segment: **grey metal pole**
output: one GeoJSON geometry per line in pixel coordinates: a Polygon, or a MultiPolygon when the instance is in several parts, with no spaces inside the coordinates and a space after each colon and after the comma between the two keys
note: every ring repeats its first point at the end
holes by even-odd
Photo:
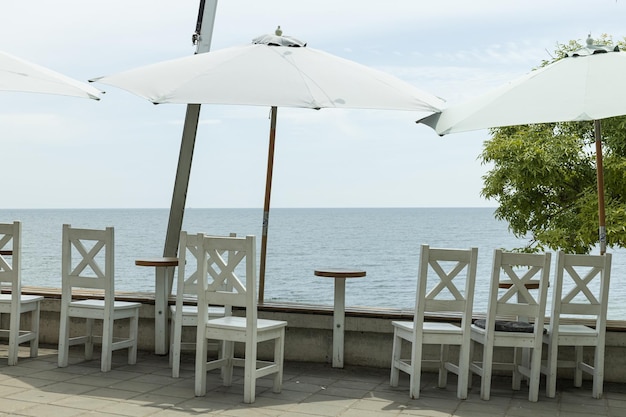
{"type": "MultiPolygon", "coordinates": [[[[189,104],[187,108],[182,137],[177,170],[172,199],[164,248],[163,257],[173,257],[177,256],[179,237],[182,226],[187,192],[197,129],[200,111],[200,104],[189,104]]],[[[217,5],[217,0],[200,0],[198,19],[193,39],[197,46],[196,53],[209,52],[212,37],[217,5]]]]}

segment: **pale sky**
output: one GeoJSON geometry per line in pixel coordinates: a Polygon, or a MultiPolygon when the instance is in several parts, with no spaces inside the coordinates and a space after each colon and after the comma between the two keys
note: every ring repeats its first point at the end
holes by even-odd
{"type": "MultiPolygon", "coordinates": [[[[550,56],[558,43],[609,33],[616,40],[626,36],[626,2],[613,0],[500,0],[392,0],[388,1],[354,0],[218,0],[212,50],[242,45],[280,25],[285,34],[298,38],[313,47],[390,73],[453,104],[479,94],[530,71],[550,56]]],[[[109,86],[93,84],[106,92],[100,102],[67,97],[13,93],[0,93],[0,162],[2,177],[0,208],[169,208],[186,106],[166,104],[156,106],[141,98],[109,86]]],[[[413,123],[422,115],[409,112],[325,109],[319,111],[279,108],[271,207],[493,207],[497,203],[481,198],[482,177],[488,169],[478,161],[487,130],[439,137],[430,128],[413,123]]],[[[35,0],[0,2],[0,49],[83,81],[143,65],[194,54],[191,38],[198,13],[199,0],[110,0],[103,2],[80,0],[35,0]]],[[[269,107],[203,105],[186,207],[263,207],[269,123],[269,107]]]]}

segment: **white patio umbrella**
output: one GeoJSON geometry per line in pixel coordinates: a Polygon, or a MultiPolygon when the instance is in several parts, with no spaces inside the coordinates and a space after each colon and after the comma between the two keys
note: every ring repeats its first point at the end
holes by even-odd
{"type": "Polygon", "coordinates": [[[443,104],[442,100],[388,74],[309,47],[304,43],[290,37],[282,36],[277,31],[277,35],[267,35],[254,39],[252,44],[209,52],[159,63],[92,80],[124,89],[147,99],[154,103],[221,104],[271,106],[270,141],[261,248],[259,298],[262,303],[263,295],[267,234],[270,202],[277,106],[318,109],[323,108],[351,108],[411,110],[421,112],[434,112],[440,110],[443,104]]]}
{"type": "Polygon", "coordinates": [[[458,105],[452,106],[418,121],[431,127],[440,135],[481,129],[516,125],[574,121],[594,121],[596,148],[600,253],[606,253],[606,238],[601,133],[601,119],[611,117],[626,115],[626,84],[623,80],[626,69],[626,53],[620,52],[617,47],[613,48],[593,44],[593,40],[588,36],[587,47],[570,54],[566,57],[508,83],[481,96],[458,105]]]}
{"type": "Polygon", "coordinates": [[[49,69],[14,56],[0,51],[0,91],[41,93],[71,96],[99,100],[100,91],[90,85],[71,78],[49,69]]]}

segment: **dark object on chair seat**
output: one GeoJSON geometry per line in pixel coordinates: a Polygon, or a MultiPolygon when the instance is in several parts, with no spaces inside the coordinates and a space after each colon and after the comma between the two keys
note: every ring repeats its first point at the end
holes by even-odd
{"type": "MultiPolygon", "coordinates": [[[[495,320],[495,331],[513,332],[532,333],[534,332],[534,325],[530,323],[518,321],[507,321],[495,320]]],[[[486,324],[486,319],[477,319],[472,322],[476,326],[484,329],[486,324]]],[[[546,333],[546,329],[544,327],[544,333],[546,333]]]]}

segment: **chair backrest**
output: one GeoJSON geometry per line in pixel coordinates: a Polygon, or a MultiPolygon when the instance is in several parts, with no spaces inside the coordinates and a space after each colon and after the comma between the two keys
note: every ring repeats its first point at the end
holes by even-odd
{"type": "Polygon", "coordinates": [[[197,295],[198,291],[197,283],[198,271],[197,267],[198,263],[198,257],[201,256],[202,246],[202,235],[194,234],[189,234],[185,231],[181,231],[180,235],[178,255],[179,261],[177,286],[176,291],[176,296],[197,295]]]}
{"type": "Polygon", "coordinates": [[[4,223],[0,224],[0,284],[9,284],[11,288],[11,292],[13,299],[19,299],[21,291],[21,222],[15,221],[12,223],[4,223]]]}
{"type": "Polygon", "coordinates": [[[63,225],[62,242],[62,295],[64,300],[72,300],[72,288],[104,290],[105,304],[112,304],[114,297],[114,230],[112,226],[104,229],[86,229],[72,228],[69,224],[63,225]]]}
{"type": "Polygon", "coordinates": [[[605,329],[606,323],[612,257],[610,253],[599,255],[566,254],[560,250],[557,255],[555,279],[553,294],[551,323],[558,326],[560,319],[564,317],[576,317],[594,320],[596,329],[605,329]]]}
{"type": "MultiPolygon", "coordinates": [[[[204,234],[190,234],[182,230],[180,234],[178,255],[179,261],[177,286],[176,291],[177,301],[187,297],[197,296],[199,290],[198,283],[198,276],[203,272],[198,270],[199,259],[202,255],[204,234]]],[[[231,233],[229,237],[236,237],[236,233],[231,233]]],[[[226,285],[223,289],[229,289],[226,285]]]]}
{"type": "Polygon", "coordinates": [[[471,322],[478,253],[478,248],[463,249],[431,248],[427,245],[421,246],[414,320],[418,328],[424,320],[424,313],[429,312],[460,313],[462,317],[462,327],[468,326],[471,322]]]}
{"type": "Polygon", "coordinates": [[[197,269],[200,273],[202,285],[198,292],[198,314],[199,320],[207,315],[206,310],[210,304],[224,306],[227,310],[234,306],[246,308],[246,316],[250,325],[255,325],[257,316],[256,273],[256,241],[255,236],[238,237],[229,237],[207,236],[201,234],[197,237],[202,240],[202,252],[198,259],[197,269]]]}
{"type": "Polygon", "coordinates": [[[487,316],[487,325],[494,326],[495,320],[516,320],[522,317],[535,324],[534,331],[537,336],[543,332],[550,272],[551,253],[519,253],[505,252],[496,248],[494,255],[487,316]],[[534,284],[538,284],[538,288],[532,289],[534,284]]]}

